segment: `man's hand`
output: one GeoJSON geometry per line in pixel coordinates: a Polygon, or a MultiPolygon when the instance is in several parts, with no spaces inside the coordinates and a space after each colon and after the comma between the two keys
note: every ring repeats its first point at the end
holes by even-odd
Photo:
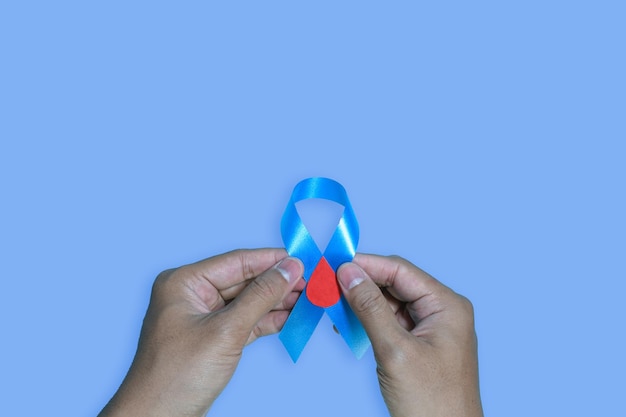
{"type": "Polygon", "coordinates": [[[234,251],[160,274],[154,284],[150,304],[143,324],[137,353],[127,376],[120,388],[99,416],[204,416],[215,399],[229,381],[240,359],[244,346],[259,337],[277,332],[281,329],[304,286],[302,262],[295,258],[286,258],[287,254],[283,249],[235,250],[234,251]]]}
{"type": "Polygon", "coordinates": [[[474,328],[473,309],[471,303],[404,259],[393,257],[357,254],[352,263],[343,264],[338,271],[338,277],[344,296],[363,325],[372,343],[377,364],[377,371],[382,393],[392,417],[418,416],[439,417],[478,417],[483,415],[479,394],[476,337],[474,328]]]}

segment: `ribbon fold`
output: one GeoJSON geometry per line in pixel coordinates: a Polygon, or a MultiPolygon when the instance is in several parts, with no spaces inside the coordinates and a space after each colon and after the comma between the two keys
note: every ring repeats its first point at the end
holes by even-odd
{"type": "Polygon", "coordinates": [[[281,235],[288,254],[301,259],[304,265],[304,276],[307,286],[300,296],[280,333],[279,337],[295,364],[314,331],[324,312],[328,315],[336,328],[356,357],[360,358],[368,348],[370,343],[364,329],[338,288],[335,276],[336,270],[340,265],[353,259],[359,237],[358,223],[344,187],[334,180],[320,177],[304,179],[295,186],[281,221],[281,235]],[[303,223],[296,209],[296,202],[311,198],[315,198],[333,201],[343,206],[344,211],[323,255],[303,223]]]}

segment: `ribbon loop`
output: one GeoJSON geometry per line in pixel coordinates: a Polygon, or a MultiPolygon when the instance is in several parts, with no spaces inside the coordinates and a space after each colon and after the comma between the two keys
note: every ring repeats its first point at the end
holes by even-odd
{"type": "Polygon", "coordinates": [[[337,285],[335,274],[337,269],[341,264],[351,261],[356,253],[359,236],[359,230],[356,218],[344,187],[336,181],[327,178],[316,177],[302,180],[294,189],[281,221],[281,233],[288,255],[300,258],[305,266],[304,276],[307,286],[298,299],[279,336],[294,362],[296,362],[322,316],[325,311],[357,358],[361,357],[369,346],[369,340],[362,326],[341,294],[337,285]],[[344,211],[323,255],[303,223],[296,208],[296,203],[309,198],[317,198],[333,201],[343,206],[344,211]]]}

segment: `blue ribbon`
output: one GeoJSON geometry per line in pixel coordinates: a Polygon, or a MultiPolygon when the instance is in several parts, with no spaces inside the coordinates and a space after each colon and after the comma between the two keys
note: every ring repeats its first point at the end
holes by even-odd
{"type": "MultiPolygon", "coordinates": [[[[317,177],[302,180],[294,189],[281,221],[281,234],[288,254],[301,259],[304,265],[304,278],[307,282],[322,257],[325,257],[332,270],[336,271],[341,264],[351,261],[355,254],[359,236],[359,230],[357,221],[344,187],[336,181],[326,178],[317,177]],[[325,199],[344,205],[344,211],[324,253],[321,252],[301,220],[295,205],[297,202],[312,198],[325,199]]],[[[279,336],[294,362],[296,362],[325,311],[338,331],[357,358],[361,357],[369,346],[370,342],[363,327],[342,294],[337,304],[324,308],[312,304],[307,297],[305,289],[300,296],[286,322],[279,336]]]]}

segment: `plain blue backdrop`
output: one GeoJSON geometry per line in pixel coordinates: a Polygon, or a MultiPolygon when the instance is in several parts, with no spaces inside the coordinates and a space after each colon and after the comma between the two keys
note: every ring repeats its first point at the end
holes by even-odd
{"type": "MultiPolygon", "coordinates": [[[[34,2],[0,4],[0,328],[0,416],[94,416],[116,390],[132,359],[153,279],[161,270],[241,247],[281,246],[279,219],[295,183],[308,176],[328,176],[344,183],[362,229],[359,251],[403,255],[473,301],[476,310],[482,398],[487,416],[625,415],[625,274],[626,86],[624,3],[619,1],[331,2],[34,2]]],[[[295,366],[275,335],[249,345],[234,378],[208,415],[386,416],[378,388],[372,351],[356,361],[325,317],[295,366]]]]}

